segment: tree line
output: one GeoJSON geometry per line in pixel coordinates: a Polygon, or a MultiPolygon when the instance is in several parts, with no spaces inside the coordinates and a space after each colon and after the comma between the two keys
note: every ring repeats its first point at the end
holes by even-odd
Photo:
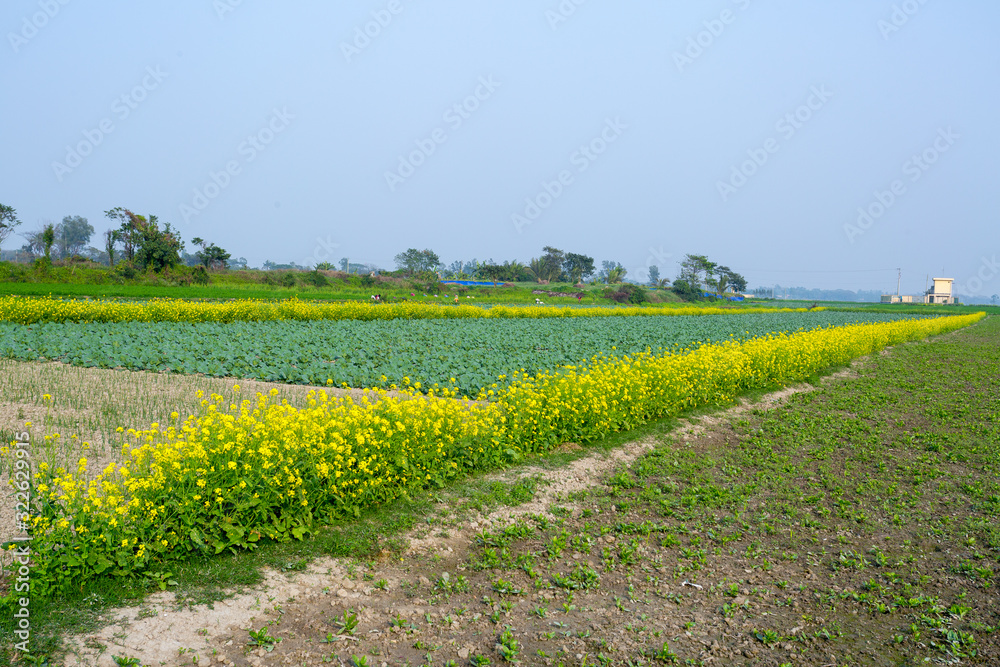
{"type": "MultiPolygon", "coordinates": [[[[617,261],[603,260],[598,271],[593,257],[561,250],[551,246],[544,246],[541,255],[523,263],[518,260],[495,262],[491,259],[486,261],[456,261],[447,266],[441,261],[439,255],[430,249],[421,250],[410,248],[394,257],[396,272],[402,275],[439,274],[441,278],[459,280],[483,279],[496,282],[537,282],[541,284],[564,282],[579,284],[586,281],[614,284],[627,282],[627,269],[617,261]]],[[[654,265],[648,268],[648,284],[653,287],[669,287],[683,297],[694,298],[702,296],[706,290],[720,294],[729,292],[744,293],[747,288],[747,281],[742,275],[726,266],[710,261],[706,256],[688,254],[680,264],[678,276],[673,282],[660,276],[659,267],[654,265]]]]}
{"type": "MultiPolygon", "coordinates": [[[[36,230],[22,234],[26,240],[20,251],[29,257],[47,262],[55,260],[85,259],[115,267],[117,261],[139,270],[159,272],[177,265],[196,266],[200,265],[207,269],[246,268],[246,259],[233,260],[231,253],[196,236],[191,243],[200,249],[193,254],[188,254],[178,232],[168,222],[161,227],[156,215],[139,215],[124,207],[117,207],[104,212],[114,225],[103,234],[103,248],[98,248],[90,245],[95,230],[86,218],[79,216],[65,216],[60,223],[45,223],[36,230]]],[[[0,245],[9,238],[21,223],[14,208],[0,203],[0,245]]]]}
{"type": "MultiPolygon", "coordinates": [[[[186,254],[179,232],[168,223],[161,227],[156,215],[143,216],[120,206],[104,212],[115,225],[104,233],[104,249],[99,250],[88,245],[95,230],[84,217],[67,215],[60,224],[46,224],[40,229],[25,235],[27,242],[21,251],[45,260],[64,259],[80,255],[114,266],[117,259],[139,270],[161,271],[176,264],[201,265],[208,269],[245,268],[246,259],[233,260],[230,253],[215,244],[196,237],[191,242],[200,249],[193,255],[186,254]]],[[[395,255],[396,274],[402,276],[421,276],[457,280],[487,280],[493,282],[581,283],[589,281],[612,285],[630,282],[627,269],[618,261],[603,260],[599,269],[593,257],[545,245],[541,254],[525,263],[518,260],[497,261],[457,260],[446,266],[437,253],[429,249],[410,248],[395,255]]],[[[669,288],[686,299],[700,298],[707,290],[717,294],[746,292],[748,282],[741,274],[702,255],[689,254],[680,262],[678,276],[672,281],[660,277],[660,268],[656,265],[648,267],[648,284],[653,287],[669,288]]],[[[20,223],[13,208],[0,204],[0,246],[20,223]]],[[[377,266],[352,262],[343,257],[338,266],[343,272],[360,274],[383,273],[377,266]]],[[[333,270],[339,268],[328,261],[311,267],[265,261],[264,269],[333,270]]]]}

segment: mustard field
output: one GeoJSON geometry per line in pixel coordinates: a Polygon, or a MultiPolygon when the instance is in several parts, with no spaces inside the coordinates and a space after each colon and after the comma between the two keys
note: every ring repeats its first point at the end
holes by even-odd
{"type": "Polygon", "coordinates": [[[68,590],[99,576],[129,577],[163,569],[165,564],[192,554],[253,548],[259,541],[304,539],[321,523],[418,490],[440,486],[461,475],[505,466],[565,442],[588,442],[699,406],[729,402],[745,391],[786,385],[889,346],[948,332],[975,323],[985,315],[981,314],[855,324],[681,347],[666,352],[605,355],[535,373],[517,373],[502,386],[486,389],[475,403],[456,399],[457,389],[411,385],[393,396],[380,389],[371,390],[364,399],[335,398],[318,389],[303,408],[295,408],[259,394],[228,403],[219,395],[203,397],[201,410],[193,415],[171,414],[169,422],[122,430],[122,455],[93,480],[80,473],[88,463],[81,460],[79,469],[53,469],[41,464],[32,481],[37,503],[31,520],[35,595],[68,590]]]}

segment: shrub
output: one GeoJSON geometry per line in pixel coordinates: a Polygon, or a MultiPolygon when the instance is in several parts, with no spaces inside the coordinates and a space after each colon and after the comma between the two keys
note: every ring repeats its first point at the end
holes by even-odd
{"type": "Polygon", "coordinates": [[[191,279],[194,283],[201,285],[207,285],[209,282],[209,276],[206,268],[202,265],[198,265],[193,268],[191,279]]]}
{"type": "Polygon", "coordinates": [[[672,284],[672,291],[685,301],[695,301],[703,299],[703,292],[685,280],[675,280],[672,284]]]}
{"type": "Polygon", "coordinates": [[[12,282],[19,283],[28,281],[29,271],[25,266],[11,262],[0,263],[0,282],[12,282]]]}
{"type": "Polygon", "coordinates": [[[140,274],[132,263],[128,262],[120,262],[115,266],[114,273],[121,278],[128,280],[133,280],[140,274]]]}
{"type": "Polygon", "coordinates": [[[297,281],[295,276],[293,272],[289,271],[281,275],[280,284],[284,287],[295,287],[297,281]]]}
{"type": "Polygon", "coordinates": [[[316,287],[324,287],[330,285],[327,277],[318,270],[314,270],[303,275],[303,281],[316,287]]]}
{"type": "Polygon", "coordinates": [[[645,289],[637,285],[629,283],[623,283],[613,288],[609,288],[605,290],[604,296],[618,303],[625,303],[638,304],[648,302],[649,298],[645,289]]]}

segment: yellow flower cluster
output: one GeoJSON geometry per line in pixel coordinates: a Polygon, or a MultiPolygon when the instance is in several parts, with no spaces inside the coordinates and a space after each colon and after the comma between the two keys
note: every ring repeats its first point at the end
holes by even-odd
{"type": "MultiPolygon", "coordinates": [[[[444,305],[410,302],[386,304],[362,302],[328,303],[305,302],[294,299],[281,301],[239,300],[224,302],[195,302],[179,299],[166,299],[141,302],[128,302],[89,300],[62,300],[49,297],[35,298],[9,296],[0,298],[0,321],[28,324],[43,322],[229,322],[291,320],[307,321],[318,320],[460,319],[481,318],[542,318],[677,315],[713,315],[746,312],[737,308],[661,305],[657,306],[569,307],[507,306],[444,305]]],[[[807,312],[805,308],[754,308],[752,312],[807,312]]]]}
{"type": "Polygon", "coordinates": [[[562,442],[592,440],[701,405],[730,401],[743,392],[798,382],[825,368],[842,364],[897,343],[925,338],[972,324],[986,315],[978,313],[971,315],[835,327],[755,338],[744,342],[731,341],[685,349],[673,354],[659,355],[646,353],[618,358],[596,357],[583,367],[569,366],[530,377],[516,378],[498,397],[506,438],[526,452],[542,451],[562,442]]]}
{"type": "Polygon", "coordinates": [[[323,391],[310,393],[306,407],[297,409],[264,394],[229,405],[218,394],[203,399],[201,414],[139,431],[128,429],[121,463],[109,465],[95,480],[85,482],[86,459],[75,472],[43,469],[35,477],[43,511],[34,518],[34,550],[38,566],[35,580],[56,588],[104,573],[127,575],[194,551],[215,552],[252,547],[261,538],[284,540],[303,537],[316,523],[401,496],[416,489],[442,485],[460,473],[499,467],[564,441],[588,441],[699,405],[727,401],[746,390],[786,384],[893,344],[939,334],[971,324],[985,315],[973,315],[836,327],[700,346],[675,353],[600,358],[529,377],[518,377],[480,403],[458,400],[454,391],[437,389],[420,396],[414,389],[396,396],[372,389],[359,401],[331,398],[323,391]]]}

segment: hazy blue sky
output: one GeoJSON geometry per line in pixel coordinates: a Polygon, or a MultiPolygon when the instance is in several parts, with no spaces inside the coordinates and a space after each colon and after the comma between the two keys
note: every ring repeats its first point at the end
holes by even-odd
{"type": "Polygon", "coordinates": [[[897,266],[903,269],[903,292],[922,291],[926,274],[954,277],[965,293],[1000,293],[998,207],[1000,4],[983,0],[714,0],[702,2],[560,0],[368,0],[361,2],[190,0],[161,3],[5,0],[1,9],[3,106],[0,202],[16,207],[26,232],[67,215],[85,215],[99,232],[108,227],[102,211],[120,205],[173,223],[186,241],[200,235],[251,261],[336,262],[342,257],[392,268],[394,254],[409,247],[432,248],[445,260],[530,259],[546,245],[622,262],[636,278],[652,263],[672,278],[684,253],[706,254],[762,285],[895,289],[897,266]]]}

